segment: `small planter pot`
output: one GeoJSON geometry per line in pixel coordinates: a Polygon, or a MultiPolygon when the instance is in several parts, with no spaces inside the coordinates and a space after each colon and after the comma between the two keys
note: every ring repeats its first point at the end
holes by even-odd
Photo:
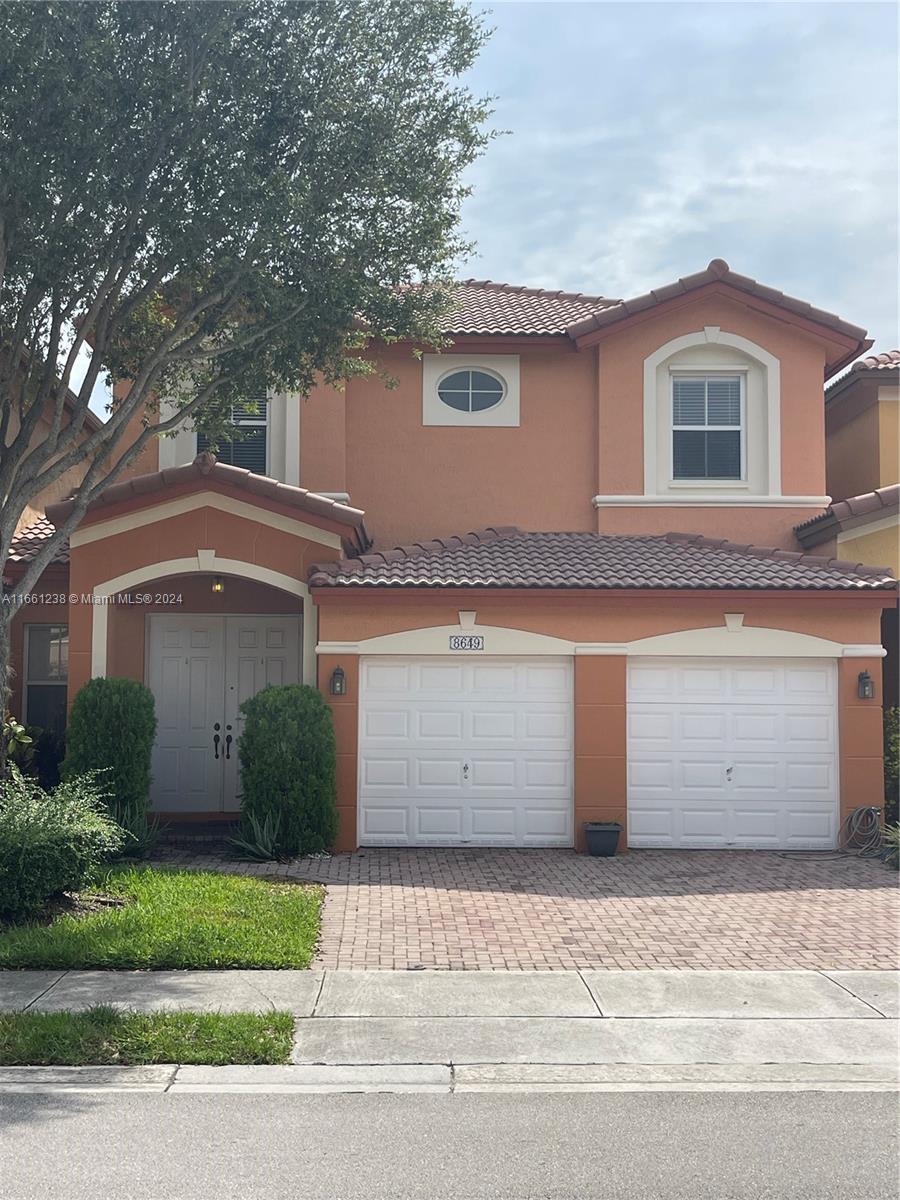
{"type": "Polygon", "coordinates": [[[588,854],[592,856],[611,857],[615,855],[622,827],[618,822],[586,822],[584,826],[588,854]]]}

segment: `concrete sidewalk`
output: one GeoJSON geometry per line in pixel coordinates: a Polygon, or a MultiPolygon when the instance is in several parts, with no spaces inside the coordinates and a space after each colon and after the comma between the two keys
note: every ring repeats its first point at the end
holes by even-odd
{"type": "MultiPolygon", "coordinates": [[[[155,1090],[255,1090],[348,1091],[732,1089],[882,1088],[896,1086],[900,995],[900,972],[836,971],[823,972],[605,971],[512,973],[227,971],[221,972],[0,972],[0,1008],[48,1012],[102,1004],[140,1010],[292,1011],[297,1021],[292,1067],[179,1068],[170,1076],[102,1076],[125,1087],[150,1086],[155,1090]]],[[[76,1075],[66,1084],[5,1069],[0,1090],[17,1090],[24,1078],[50,1087],[81,1086],[76,1075]]]]}

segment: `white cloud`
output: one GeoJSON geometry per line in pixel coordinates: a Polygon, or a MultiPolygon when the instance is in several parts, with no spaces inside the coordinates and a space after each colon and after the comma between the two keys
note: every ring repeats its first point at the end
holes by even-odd
{"type": "Polygon", "coordinates": [[[877,8],[880,22],[891,19],[886,6],[777,4],[716,6],[704,5],[509,5],[494,11],[497,32],[481,66],[498,98],[498,124],[514,131],[494,144],[470,175],[476,190],[465,211],[466,228],[479,242],[479,256],[469,272],[509,281],[629,296],[699,269],[712,257],[725,257],[735,269],[869,327],[880,344],[896,344],[896,53],[887,38],[879,44],[854,37],[867,8],[877,8]],[[609,45],[628,47],[625,55],[609,54],[609,45]]]}

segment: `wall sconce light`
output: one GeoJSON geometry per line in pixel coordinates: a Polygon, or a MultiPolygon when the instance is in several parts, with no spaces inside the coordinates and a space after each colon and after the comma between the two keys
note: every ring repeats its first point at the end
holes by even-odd
{"type": "Polygon", "coordinates": [[[211,587],[212,593],[217,594],[223,593],[225,589],[223,577],[217,576],[213,578],[211,587]]]}
{"type": "Polygon", "coordinates": [[[858,698],[868,700],[874,699],[875,695],[875,683],[868,671],[863,670],[858,676],[858,698]]]}
{"type": "Polygon", "coordinates": [[[332,672],[330,678],[330,694],[336,696],[342,696],[346,694],[346,677],[344,669],[338,665],[332,672]]]}

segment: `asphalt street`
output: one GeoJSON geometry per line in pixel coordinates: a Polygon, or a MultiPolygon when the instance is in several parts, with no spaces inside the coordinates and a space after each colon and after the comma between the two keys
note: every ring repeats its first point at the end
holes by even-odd
{"type": "Polygon", "coordinates": [[[893,1093],[639,1093],[617,1094],[243,1096],[68,1092],[0,1095],[0,1194],[4,1200],[445,1200],[593,1200],[898,1200],[897,1096],[893,1093]]]}

